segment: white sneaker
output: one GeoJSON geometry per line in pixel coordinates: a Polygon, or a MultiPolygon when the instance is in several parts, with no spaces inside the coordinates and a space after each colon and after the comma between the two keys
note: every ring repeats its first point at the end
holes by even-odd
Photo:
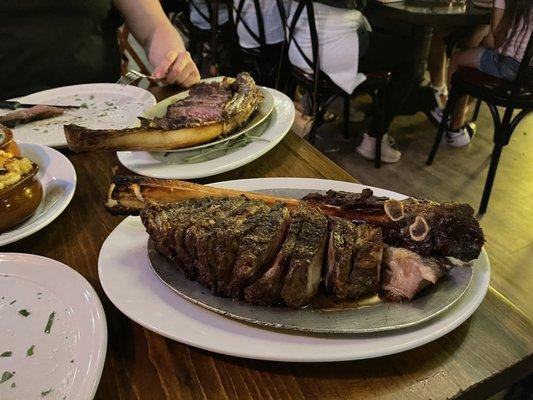
{"type": "Polygon", "coordinates": [[[453,131],[449,129],[446,130],[446,136],[447,142],[450,146],[457,147],[462,147],[468,145],[471,141],[474,134],[474,131],[470,129],[468,125],[462,127],[457,131],[453,131]]]}
{"type": "MultiPolygon", "coordinates": [[[[388,163],[394,163],[400,160],[401,156],[401,152],[397,149],[394,140],[387,134],[385,134],[382,139],[381,148],[381,161],[388,163]]],[[[375,153],[376,139],[372,137],[365,133],[361,142],[356,148],[356,152],[366,159],[370,160],[374,160],[375,153]]]]}

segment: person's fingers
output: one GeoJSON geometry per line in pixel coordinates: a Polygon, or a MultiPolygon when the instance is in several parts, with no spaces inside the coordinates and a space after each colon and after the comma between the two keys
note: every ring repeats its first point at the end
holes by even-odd
{"type": "Polygon", "coordinates": [[[200,80],[200,75],[197,69],[195,68],[181,84],[183,87],[188,88],[196,83],[200,80]]]}
{"type": "Polygon", "coordinates": [[[179,55],[177,51],[178,50],[172,50],[167,53],[167,54],[165,58],[156,67],[153,71],[152,73],[154,77],[159,79],[163,78],[167,76],[167,72],[171,67],[178,57],[179,55]]]}
{"type": "Polygon", "coordinates": [[[175,82],[177,84],[185,87],[189,87],[191,84],[196,82],[195,79],[194,79],[197,73],[199,74],[195,65],[192,61],[186,65],[178,76],[176,77],[175,82]]]}
{"type": "Polygon", "coordinates": [[[182,74],[188,72],[184,70],[189,66],[189,64],[193,63],[189,52],[185,51],[178,54],[178,55],[174,62],[170,68],[165,78],[166,82],[170,84],[175,82],[179,83],[179,79],[182,74]]]}
{"type": "Polygon", "coordinates": [[[167,83],[174,83],[180,85],[184,87],[189,87],[200,80],[200,74],[193,60],[188,52],[184,52],[182,57],[178,57],[175,63],[167,75],[166,79],[167,83]]]}

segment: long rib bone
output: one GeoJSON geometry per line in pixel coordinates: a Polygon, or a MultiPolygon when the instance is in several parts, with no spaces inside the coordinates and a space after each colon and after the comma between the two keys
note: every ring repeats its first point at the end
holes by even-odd
{"type": "Polygon", "coordinates": [[[191,183],[182,181],[133,176],[115,176],[110,186],[106,200],[105,205],[109,211],[115,214],[127,214],[136,215],[143,208],[145,203],[151,203],[164,204],[192,198],[198,198],[210,196],[215,197],[233,197],[245,195],[249,198],[254,199],[262,200],[270,204],[272,204],[278,201],[286,204],[290,209],[298,206],[299,200],[289,198],[272,196],[261,194],[228,189],[218,188],[191,183]]]}

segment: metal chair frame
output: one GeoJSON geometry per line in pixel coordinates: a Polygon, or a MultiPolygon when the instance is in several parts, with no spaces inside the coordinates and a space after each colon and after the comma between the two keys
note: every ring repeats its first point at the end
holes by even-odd
{"type": "MultiPolygon", "coordinates": [[[[357,87],[353,93],[347,93],[335,84],[331,80],[320,68],[319,51],[320,46],[315,21],[313,4],[312,0],[299,0],[293,19],[288,28],[288,45],[293,43],[312,71],[311,75],[294,66],[290,69],[295,80],[304,87],[311,100],[311,107],[314,120],[309,135],[309,141],[314,145],[316,141],[316,131],[322,125],[324,114],[335,99],[339,97],[343,97],[343,134],[347,139],[350,135],[349,123],[350,113],[350,98],[362,94],[367,94],[371,96],[373,103],[373,117],[383,122],[382,99],[388,80],[389,72],[367,74],[367,80],[357,87]],[[294,33],[297,21],[305,9],[308,17],[312,49],[312,58],[307,57],[295,38],[294,33]]],[[[382,127],[376,132],[372,132],[376,140],[374,163],[376,168],[381,167],[381,142],[385,131],[382,127]]]]}
{"type": "Polygon", "coordinates": [[[494,126],[494,135],[493,139],[494,145],[486,181],[478,213],[482,214],[486,212],[500,157],[504,146],[508,144],[513,132],[517,126],[533,109],[533,68],[531,64],[533,57],[533,36],[531,34],[515,80],[510,82],[490,76],[472,68],[462,68],[453,75],[450,93],[436,137],[429,155],[426,164],[431,165],[434,159],[446,128],[446,122],[451,114],[459,97],[463,95],[469,95],[479,100],[475,112],[476,118],[479,111],[479,105],[481,101],[485,102],[490,110],[494,126]],[[498,107],[505,108],[501,116],[498,107]],[[519,109],[518,113],[513,118],[513,113],[519,109]]]}

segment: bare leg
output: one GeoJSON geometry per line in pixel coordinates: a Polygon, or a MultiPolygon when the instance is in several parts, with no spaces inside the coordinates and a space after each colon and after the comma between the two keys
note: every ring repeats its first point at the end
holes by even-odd
{"type": "MultiPolygon", "coordinates": [[[[469,67],[479,69],[479,64],[482,52],[483,52],[484,48],[478,47],[459,52],[453,55],[452,59],[451,59],[448,71],[448,85],[451,86],[451,79],[454,73],[461,67],[469,67]]],[[[465,115],[468,107],[468,96],[459,99],[451,117],[451,129],[458,129],[464,125],[465,115]]]]}
{"type": "Polygon", "coordinates": [[[442,87],[443,84],[445,84],[445,66],[446,62],[445,45],[441,36],[435,33],[432,38],[430,49],[428,57],[428,69],[431,81],[431,84],[435,87],[442,87]]]}

